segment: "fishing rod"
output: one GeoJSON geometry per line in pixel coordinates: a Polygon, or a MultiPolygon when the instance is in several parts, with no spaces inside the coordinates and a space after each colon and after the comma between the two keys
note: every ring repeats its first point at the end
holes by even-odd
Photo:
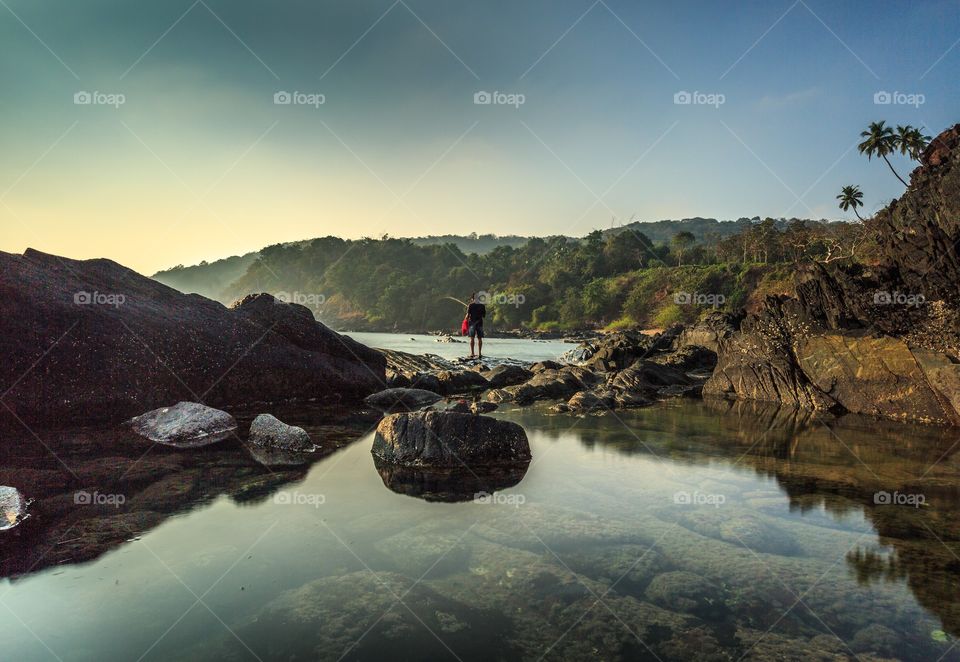
{"type": "Polygon", "coordinates": [[[459,303],[464,306],[467,306],[468,304],[454,297],[450,296],[443,296],[442,299],[449,299],[459,303]]]}

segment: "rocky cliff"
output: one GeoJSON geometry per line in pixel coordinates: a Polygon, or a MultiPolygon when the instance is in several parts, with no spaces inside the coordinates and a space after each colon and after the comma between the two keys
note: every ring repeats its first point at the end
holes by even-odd
{"type": "Polygon", "coordinates": [[[0,252],[0,414],[43,426],[62,426],[79,423],[117,422],[151,409],[185,400],[202,402],[216,407],[252,402],[302,399],[353,402],[383,387],[385,360],[381,354],[334,332],[317,322],[307,307],[275,301],[271,295],[251,295],[230,308],[197,295],[185,295],[106,259],[79,261],[27,250],[22,256],[0,252]]]}
{"type": "Polygon", "coordinates": [[[797,274],[797,297],[769,297],[761,310],[741,320],[737,331],[718,340],[718,366],[704,388],[704,395],[771,401],[807,408],[861,413],[894,419],[960,425],[960,236],[960,124],[938,135],[922,156],[922,165],[913,172],[909,189],[866,224],[878,247],[877,265],[811,266],[797,274]]]}

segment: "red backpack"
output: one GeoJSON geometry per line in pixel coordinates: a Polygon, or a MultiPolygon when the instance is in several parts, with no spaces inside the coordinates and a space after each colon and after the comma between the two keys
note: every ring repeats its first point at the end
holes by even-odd
{"type": "Polygon", "coordinates": [[[469,330],[469,326],[467,318],[464,318],[464,319],[461,326],[461,335],[467,335],[469,330]]]}

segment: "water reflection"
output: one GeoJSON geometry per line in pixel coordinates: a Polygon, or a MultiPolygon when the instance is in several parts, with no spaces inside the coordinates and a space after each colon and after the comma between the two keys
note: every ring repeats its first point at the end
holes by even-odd
{"type": "MultiPolygon", "coordinates": [[[[545,406],[497,412],[525,426],[535,450],[530,468],[492,475],[439,474],[370,464],[368,422],[336,432],[319,418],[311,425],[292,412],[283,419],[305,426],[315,439],[363,440],[317,466],[264,466],[235,441],[203,450],[151,452],[103,432],[77,431],[45,439],[76,475],[43,449],[31,455],[23,444],[4,444],[0,484],[15,485],[36,499],[33,517],[1,537],[4,576],[91,559],[177,514],[223,498],[244,507],[244,517],[218,512],[225,528],[285,521],[263,545],[262,585],[253,605],[225,596],[216,610],[259,656],[372,659],[404,645],[436,657],[449,645],[463,658],[578,657],[689,659],[849,659],[856,655],[906,659],[957,659],[949,637],[960,637],[960,535],[957,430],[895,425],[852,416],[841,419],[741,403],[678,401],[643,410],[579,417],[551,414],[545,406]],[[326,511],[275,505],[268,496],[287,484],[326,496],[326,511]],[[508,488],[528,498],[522,508],[466,503],[441,507],[424,501],[456,502],[508,488]],[[126,496],[123,504],[76,504],[76,490],[126,496]],[[923,506],[892,505],[876,495],[923,495],[923,506]],[[725,498],[698,506],[674,501],[680,492],[725,498]],[[403,595],[411,611],[395,606],[403,595]]],[[[233,635],[200,632],[188,643],[196,659],[241,658],[249,653],[233,635]]],[[[220,541],[190,538],[190,558],[220,541]]],[[[235,560],[232,551],[207,585],[235,560]]],[[[318,456],[329,455],[339,444],[330,442],[318,456]]],[[[171,643],[168,654],[183,652],[171,643]]]]}
{"type": "Polygon", "coordinates": [[[373,456],[374,464],[386,487],[399,494],[420,498],[426,501],[451,502],[459,502],[470,501],[517,485],[526,474],[528,463],[517,466],[487,467],[477,467],[461,470],[447,470],[393,465],[373,456]]]}
{"type": "MultiPolygon", "coordinates": [[[[319,451],[308,454],[292,454],[266,450],[247,444],[238,435],[213,445],[187,449],[153,445],[121,427],[47,432],[35,438],[5,421],[3,441],[0,445],[0,485],[14,486],[30,500],[29,515],[19,527],[0,536],[0,577],[24,575],[57,565],[90,561],[159,525],[169,517],[209,504],[223,496],[238,504],[260,504],[282,486],[304,479],[312,464],[359,437],[369,427],[371,419],[334,410],[301,408],[284,413],[324,442],[319,451]]],[[[248,429],[252,413],[237,413],[241,431],[248,429]]]]}

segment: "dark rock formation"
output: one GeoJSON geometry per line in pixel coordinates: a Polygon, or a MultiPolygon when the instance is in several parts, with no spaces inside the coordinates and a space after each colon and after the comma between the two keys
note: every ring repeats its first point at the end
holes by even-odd
{"type": "Polygon", "coordinates": [[[321,399],[352,402],[383,386],[385,361],[380,354],[317,323],[307,308],[294,304],[280,304],[267,294],[248,297],[231,309],[197,295],[185,295],[106,259],[79,261],[28,250],[22,255],[0,253],[0,384],[9,391],[3,400],[23,421],[44,426],[62,426],[77,423],[121,421],[140,412],[182,400],[199,401],[218,407],[258,401],[321,399]]]}
{"type": "Polygon", "coordinates": [[[505,364],[480,373],[487,379],[490,388],[501,388],[522,383],[532,378],[533,372],[521,366],[517,365],[505,364]]]}
{"type": "Polygon", "coordinates": [[[248,441],[257,446],[282,450],[300,452],[313,452],[317,448],[311,441],[309,434],[303,428],[286,424],[269,414],[259,414],[251,424],[248,441]]]}
{"type": "Polygon", "coordinates": [[[536,373],[551,369],[554,370],[558,370],[564,366],[556,361],[547,360],[534,363],[530,367],[531,372],[536,373]]]}
{"type": "Polygon", "coordinates": [[[703,394],[769,401],[807,408],[854,412],[901,420],[960,425],[960,240],[960,124],[937,137],[923,155],[923,165],[913,172],[909,189],[866,224],[879,247],[879,265],[811,266],[797,273],[796,298],[769,297],[762,309],[742,320],[738,332],[717,334],[718,365],[703,394]]]}
{"type": "Polygon", "coordinates": [[[463,394],[472,391],[483,390],[489,387],[487,379],[479,373],[469,370],[445,370],[440,372],[436,375],[440,388],[440,393],[447,395],[463,394]]]}
{"type": "Polygon", "coordinates": [[[181,402],[173,406],[159,408],[136,417],[126,423],[136,434],[157,443],[184,448],[208,445],[225,439],[235,434],[237,423],[230,414],[198,403],[190,402],[181,402]]]}
{"type": "Polygon", "coordinates": [[[419,467],[443,467],[465,470],[478,466],[514,465],[527,463],[532,459],[525,431],[517,424],[488,417],[460,413],[428,411],[424,412],[392,414],[383,419],[377,428],[372,451],[374,455],[391,464],[419,467]]]}

